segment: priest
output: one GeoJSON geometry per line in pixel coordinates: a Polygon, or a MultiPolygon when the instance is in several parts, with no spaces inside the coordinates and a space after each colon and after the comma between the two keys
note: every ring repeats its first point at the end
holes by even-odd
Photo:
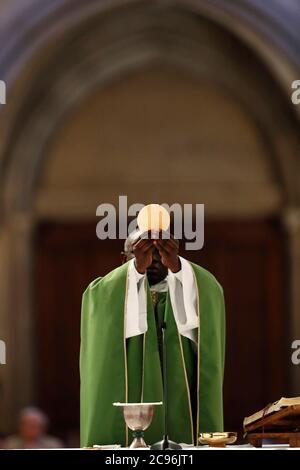
{"type": "MultiPolygon", "coordinates": [[[[210,272],[178,255],[179,243],[173,237],[145,238],[137,230],[126,240],[123,255],[123,264],[106,275],[93,281],[83,294],[82,307],[80,364],[81,386],[81,446],[90,446],[97,444],[115,444],[128,445],[128,431],[120,409],[113,406],[113,402],[152,402],[163,401],[162,354],[162,323],[166,326],[165,340],[166,344],[168,418],[169,437],[172,441],[197,445],[198,432],[217,432],[223,430],[223,408],[222,391],[224,364],[225,332],[225,311],[222,287],[210,272]]],[[[157,406],[151,426],[145,433],[146,443],[151,444],[161,440],[164,430],[164,406],[157,406]]]]}

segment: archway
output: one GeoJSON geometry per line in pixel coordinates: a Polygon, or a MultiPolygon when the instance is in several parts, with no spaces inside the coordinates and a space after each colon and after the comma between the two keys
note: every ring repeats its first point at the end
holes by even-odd
{"type": "MultiPolygon", "coordinates": [[[[174,4],[162,1],[150,6],[145,2],[111,2],[109,9],[105,2],[74,2],[70,11],[67,2],[57,0],[37,8],[36,2],[28,1],[26,20],[15,39],[8,35],[13,23],[8,23],[8,30],[3,32],[2,39],[9,38],[8,46],[2,54],[3,77],[9,81],[10,94],[5,116],[0,123],[2,142],[1,156],[3,184],[1,245],[3,308],[3,330],[12,350],[20,350],[20,355],[16,361],[8,360],[4,379],[7,384],[3,409],[8,423],[14,410],[31,399],[34,392],[34,373],[32,343],[33,333],[31,299],[32,235],[38,215],[34,209],[36,182],[50,142],[69,111],[95,89],[121,75],[153,63],[168,63],[186,70],[193,75],[217,84],[236,97],[254,118],[264,137],[274,173],[282,189],[284,210],[291,227],[291,247],[293,251],[292,281],[293,305],[293,335],[300,331],[296,313],[299,297],[295,287],[299,276],[297,264],[300,255],[298,207],[299,203],[298,116],[289,99],[289,81],[299,69],[291,28],[279,36],[280,42],[272,45],[266,38],[270,38],[273,21],[260,4],[255,11],[250,11],[246,1],[240,3],[239,7],[228,5],[225,1],[203,2],[181,2],[174,4]],[[242,62],[244,52],[260,76],[248,75],[248,64],[242,62]],[[21,45],[21,39],[31,31],[36,31],[31,40],[21,45]],[[264,29],[258,19],[259,12],[265,17],[264,29]],[[273,119],[274,113],[283,118],[277,121],[273,119]],[[24,390],[21,398],[18,392],[21,386],[24,390]],[[8,312],[15,312],[10,318],[8,312]]],[[[282,13],[279,9],[276,13],[282,21],[282,13]]],[[[12,20],[16,13],[12,11],[12,20]]]]}

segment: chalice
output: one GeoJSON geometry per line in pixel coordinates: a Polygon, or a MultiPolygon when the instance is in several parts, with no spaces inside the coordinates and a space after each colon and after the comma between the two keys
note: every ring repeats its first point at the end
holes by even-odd
{"type": "Polygon", "coordinates": [[[148,447],[144,439],[144,432],[150,425],[153,417],[154,411],[154,407],[158,405],[162,405],[162,402],[144,403],[121,403],[117,402],[112,404],[123,408],[123,413],[126,424],[133,432],[133,440],[129,448],[146,448],[148,447]]]}

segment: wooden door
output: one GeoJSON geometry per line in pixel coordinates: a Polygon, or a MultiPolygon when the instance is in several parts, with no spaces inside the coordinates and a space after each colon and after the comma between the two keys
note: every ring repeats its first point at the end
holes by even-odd
{"type": "Polygon", "coordinates": [[[289,393],[289,386],[287,374],[289,347],[287,343],[288,311],[287,305],[288,277],[286,271],[284,237],[279,226],[274,222],[222,222],[206,224],[204,249],[197,253],[186,253],[186,257],[210,270],[217,277],[224,289],[226,308],[226,361],[224,387],[225,425],[226,430],[242,430],[242,418],[264,407],[268,404],[289,393]]]}
{"type": "MultiPolygon", "coordinates": [[[[224,288],[226,303],[227,327],[226,367],[224,388],[225,410],[225,426],[227,430],[241,430],[242,418],[289,392],[286,371],[288,348],[286,342],[286,330],[288,315],[285,298],[288,282],[285,270],[285,253],[282,233],[275,223],[266,221],[234,222],[206,223],[204,249],[199,252],[181,252],[189,259],[202,265],[214,273],[224,288]]],[[[50,415],[54,430],[64,436],[79,429],[79,378],[78,361],[80,338],[80,318],[81,296],[88,283],[96,277],[105,274],[119,264],[122,241],[99,241],[96,237],[94,223],[66,224],[41,224],[36,235],[35,294],[36,342],[37,360],[37,392],[39,405],[50,415]]]]}

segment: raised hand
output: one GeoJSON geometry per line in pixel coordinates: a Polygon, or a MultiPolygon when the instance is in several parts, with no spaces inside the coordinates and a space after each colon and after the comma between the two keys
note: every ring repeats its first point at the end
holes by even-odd
{"type": "Polygon", "coordinates": [[[153,245],[158,249],[160,256],[162,264],[173,272],[177,272],[181,269],[181,265],[180,260],[178,255],[179,247],[179,242],[171,236],[171,238],[167,239],[162,239],[160,238],[153,241],[153,245]]]}
{"type": "Polygon", "coordinates": [[[133,253],[135,257],[135,264],[136,268],[139,273],[143,274],[145,273],[147,268],[151,265],[152,261],[152,255],[154,248],[153,241],[149,239],[143,239],[139,238],[133,245],[133,253]]]}

